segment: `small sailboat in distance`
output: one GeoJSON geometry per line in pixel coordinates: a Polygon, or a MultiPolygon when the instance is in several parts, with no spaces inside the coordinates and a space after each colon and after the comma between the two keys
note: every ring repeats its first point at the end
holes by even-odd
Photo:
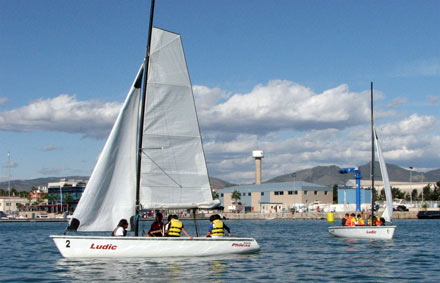
{"type": "MultiPolygon", "coordinates": [[[[393,203],[391,189],[385,161],[384,160],[378,136],[374,126],[373,111],[373,83],[371,83],[371,177],[372,199],[371,223],[374,223],[374,204],[375,202],[374,197],[375,193],[374,182],[374,173],[375,147],[377,152],[377,153],[384,186],[386,201],[386,205],[382,217],[388,222],[392,223],[393,203]]],[[[397,227],[392,225],[386,226],[329,226],[329,233],[336,236],[348,238],[377,239],[392,239],[396,228],[397,227]]]]}
{"type": "Polygon", "coordinates": [[[196,237],[192,238],[168,237],[144,237],[139,234],[139,216],[143,210],[213,208],[219,204],[218,199],[213,201],[207,170],[194,100],[180,35],[153,27],[154,0],[151,1],[150,23],[146,59],[139,70],[78,205],[66,231],[93,232],[101,232],[108,231],[108,236],[72,235],[50,235],[62,255],[69,258],[96,257],[157,257],[180,256],[205,256],[250,253],[258,251],[260,247],[254,238],[223,237],[217,238],[196,237]],[[130,230],[134,231],[134,236],[114,237],[109,235],[121,219],[131,219],[130,230]]]}

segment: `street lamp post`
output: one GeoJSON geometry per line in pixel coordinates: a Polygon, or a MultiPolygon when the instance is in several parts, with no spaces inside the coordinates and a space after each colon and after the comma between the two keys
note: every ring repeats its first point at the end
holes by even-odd
{"type": "Polygon", "coordinates": [[[10,156],[10,152],[8,152],[8,206],[8,214],[12,213],[11,212],[11,194],[10,196],[11,190],[10,182],[11,176],[11,165],[10,156]]]}
{"type": "Polygon", "coordinates": [[[413,167],[409,167],[410,171],[410,195],[411,205],[412,203],[412,173],[413,167]]]}
{"type": "Polygon", "coordinates": [[[60,185],[60,208],[61,214],[63,212],[62,201],[62,185],[60,185]]]}

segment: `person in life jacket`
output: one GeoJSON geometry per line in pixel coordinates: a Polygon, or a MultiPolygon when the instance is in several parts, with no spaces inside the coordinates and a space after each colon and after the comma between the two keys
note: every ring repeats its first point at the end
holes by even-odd
{"type": "Polygon", "coordinates": [[[374,225],[377,226],[381,226],[381,222],[379,217],[377,216],[375,216],[374,221],[374,225]]]}
{"type": "Polygon", "coordinates": [[[356,226],[356,222],[355,215],[353,212],[349,217],[345,223],[345,226],[356,226]]]}
{"type": "Polygon", "coordinates": [[[359,226],[363,226],[365,225],[364,220],[361,216],[361,214],[358,214],[356,220],[356,225],[359,226]]]}
{"type": "Polygon", "coordinates": [[[349,215],[347,212],[343,218],[342,219],[342,223],[341,221],[342,226],[345,226],[346,224],[347,219],[348,221],[349,215]]]}
{"type": "Polygon", "coordinates": [[[183,224],[180,220],[179,220],[177,215],[173,215],[170,221],[169,230],[164,232],[169,236],[167,237],[179,237],[181,236],[181,232],[184,232],[186,236],[192,239],[193,239],[193,237],[189,235],[187,231],[184,229],[183,224]]]}
{"type": "Polygon", "coordinates": [[[221,219],[220,215],[216,214],[215,215],[211,215],[210,218],[211,224],[208,232],[206,235],[206,237],[222,237],[225,235],[224,231],[225,229],[228,233],[229,238],[231,235],[229,227],[221,221],[221,219]]]}

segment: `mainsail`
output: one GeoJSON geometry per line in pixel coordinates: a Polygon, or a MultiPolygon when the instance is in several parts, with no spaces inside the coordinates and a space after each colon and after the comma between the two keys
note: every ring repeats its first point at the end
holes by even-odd
{"type": "Polygon", "coordinates": [[[384,185],[385,194],[386,200],[386,206],[382,216],[385,220],[385,221],[390,222],[392,221],[393,207],[393,202],[391,188],[389,179],[386,166],[381,148],[379,141],[379,139],[375,128],[373,128],[375,145],[379,161],[379,162],[382,178],[384,185]]]}
{"type": "Polygon", "coordinates": [[[153,27],[150,54],[143,135],[140,202],[144,209],[213,207],[220,202],[213,201],[210,186],[194,100],[189,74],[187,68],[180,35],[153,27]]]}
{"type": "Polygon", "coordinates": [[[112,231],[118,223],[120,219],[128,219],[135,214],[136,161],[137,143],[136,137],[139,125],[139,112],[140,90],[143,67],[141,67],[123,105],[99,158],[84,192],[73,215],[71,223],[71,229],[76,229],[79,231],[112,231]]]}
{"type": "MultiPolygon", "coordinates": [[[[183,51],[180,35],[159,29],[153,27],[149,63],[145,108],[141,162],[141,171],[140,204],[145,209],[186,208],[210,208],[219,204],[219,200],[213,200],[208,175],[191,84],[183,51]]],[[[141,67],[101,154],[87,186],[75,211],[69,229],[81,231],[112,231],[121,219],[129,219],[136,214],[136,190],[137,138],[139,129],[141,81],[144,67],[141,67]]]]}

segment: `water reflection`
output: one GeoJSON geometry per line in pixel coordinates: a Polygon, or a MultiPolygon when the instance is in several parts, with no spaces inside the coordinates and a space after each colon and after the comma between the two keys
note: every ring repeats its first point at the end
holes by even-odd
{"type": "Polygon", "coordinates": [[[243,260],[243,256],[226,256],[213,258],[209,257],[189,258],[175,258],[141,259],[136,258],[118,259],[59,259],[56,263],[56,269],[65,274],[65,277],[75,280],[84,281],[92,281],[104,278],[111,280],[147,280],[175,282],[187,281],[189,277],[193,280],[203,281],[212,280],[222,283],[229,269],[228,261],[243,260]]]}
{"type": "Polygon", "coordinates": [[[396,220],[398,229],[393,240],[389,241],[359,240],[350,240],[331,236],[328,232],[326,221],[275,221],[228,221],[228,226],[242,236],[251,235],[257,239],[261,247],[260,253],[248,255],[234,255],[219,257],[144,259],[65,259],[61,257],[53,242],[47,235],[60,233],[65,227],[65,223],[0,223],[0,281],[21,282],[47,281],[54,282],[87,281],[111,281],[196,282],[279,281],[296,282],[301,281],[324,282],[350,281],[377,282],[389,281],[398,282],[437,282],[440,269],[438,262],[440,258],[440,221],[406,220],[396,220]]]}

